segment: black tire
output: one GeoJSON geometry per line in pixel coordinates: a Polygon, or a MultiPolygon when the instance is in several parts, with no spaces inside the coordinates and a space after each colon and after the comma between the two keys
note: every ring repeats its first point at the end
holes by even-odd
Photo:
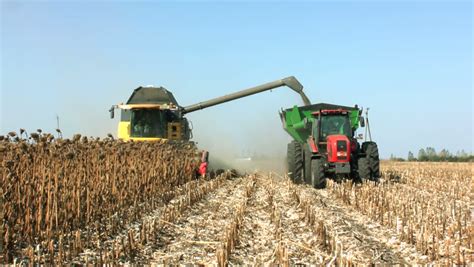
{"type": "Polygon", "coordinates": [[[370,175],[372,181],[378,181],[380,176],[380,162],[378,148],[376,143],[374,142],[366,142],[362,145],[365,151],[368,162],[370,168],[371,176],[370,175]]]}
{"type": "Polygon", "coordinates": [[[288,144],[287,151],[287,171],[289,174],[290,179],[295,183],[301,183],[302,179],[303,179],[304,161],[304,157],[303,152],[302,145],[296,141],[293,141],[288,144]]]}
{"type": "Polygon", "coordinates": [[[323,163],[324,163],[323,159],[312,159],[311,162],[311,184],[314,188],[318,189],[322,189],[326,187],[326,180],[325,176],[323,163]]]}
{"type": "Polygon", "coordinates": [[[313,154],[310,150],[309,146],[307,145],[308,144],[304,145],[304,182],[307,184],[311,185],[312,183],[311,172],[311,168],[312,154],[313,154]]]}
{"type": "Polygon", "coordinates": [[[296,164],[295,159],[295,147],[293,142],[290,142],[287,146],[287,173],[291,181],[292,180],[293,181],[294,180],[296,164]]]}
{"type": "Polygon", "coordinates": [[[371,173],[368,159],[364,157],[358,159],[358,174],[360,181],[361,182],[363,182],[365,180],[371,180],[371,173]]]}

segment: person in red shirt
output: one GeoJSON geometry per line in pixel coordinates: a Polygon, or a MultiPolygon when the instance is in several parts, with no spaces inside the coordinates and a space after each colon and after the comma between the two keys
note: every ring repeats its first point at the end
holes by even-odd
{"type": "Polygon", "coordinates": [[[200,166],[199,167],[198,172],[201,177],[205,177],[207,173],[208,161],[209,153],[207,151],[203,151],[202,153],[200,166]]]}

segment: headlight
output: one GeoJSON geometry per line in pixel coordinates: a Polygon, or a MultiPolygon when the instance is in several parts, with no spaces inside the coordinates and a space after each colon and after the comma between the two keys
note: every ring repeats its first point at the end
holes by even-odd
{"type": "Polygon", "coordinates": [[[339,151],[338,153],[337,151],[337,157],[347,157],[347,152],[343,151],[339,151]]]}

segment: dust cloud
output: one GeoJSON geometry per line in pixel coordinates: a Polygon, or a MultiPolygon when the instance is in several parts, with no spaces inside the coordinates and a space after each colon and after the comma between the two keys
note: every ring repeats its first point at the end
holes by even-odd
{"type": "Polygon", "coordinates": [[[195,127],[193,140],[198,143],[198,148],[209,151],[210,155],[209,159],[211,168],[216,169],[235,169],[241,173],[250,173],[256,171],[270,171],[282,174],[286,173],[286,150],[288,142],[291,140],[287,133],[283,130],[278,114],[274,111],[273,116],[269,116],[258,118],[254,118],[243,121],[239,121],[235,118],[230,118],[236,120],[235,127],[229,127],[223,122],[221,126],[214,123],[212,128],[203,126],[211,124],[206,117],[197,116],[193,119],[195,127]]]}

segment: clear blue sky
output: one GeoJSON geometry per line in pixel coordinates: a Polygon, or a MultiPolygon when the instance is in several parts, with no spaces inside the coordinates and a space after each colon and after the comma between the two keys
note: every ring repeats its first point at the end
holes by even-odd
{"type": "MultiPolygon", "coordinates": [[[[370,107],[373,136],[379,144],[383,156],[395,155],[406,156],[408,149],[417,152],[420,147],[433,146],[438,150],[444,147],[452,151],[463,149],[472,152],[473,140],[472,45],[473,6],[471,2],[408,2],[334,2],[242,3],[98,2],[43,2],[1,1],[1,96],[0,135],[22,127],[31,131],[38,128],[54,132],[57,113],[60,117],[62,130],[68,135],[78,132],[88,135],[103,136],[110,132],[115,134],[117,120],[111,120],[107,111],[112,104],[126,101],[133,89],[141,85],[162,85],[172,91],[182,106],[294,74],[305,87],[306,92],[313,102],[323,102],[370,107]]],[[[277,110],[301,103],[296,94],[284,88],[187,115],[194,125],[195,139],[203,149],[224,149],[235,152],[259,150],[268,153],[285,153],[287,143],[290,139],[282,129],[277,110]]]]}

